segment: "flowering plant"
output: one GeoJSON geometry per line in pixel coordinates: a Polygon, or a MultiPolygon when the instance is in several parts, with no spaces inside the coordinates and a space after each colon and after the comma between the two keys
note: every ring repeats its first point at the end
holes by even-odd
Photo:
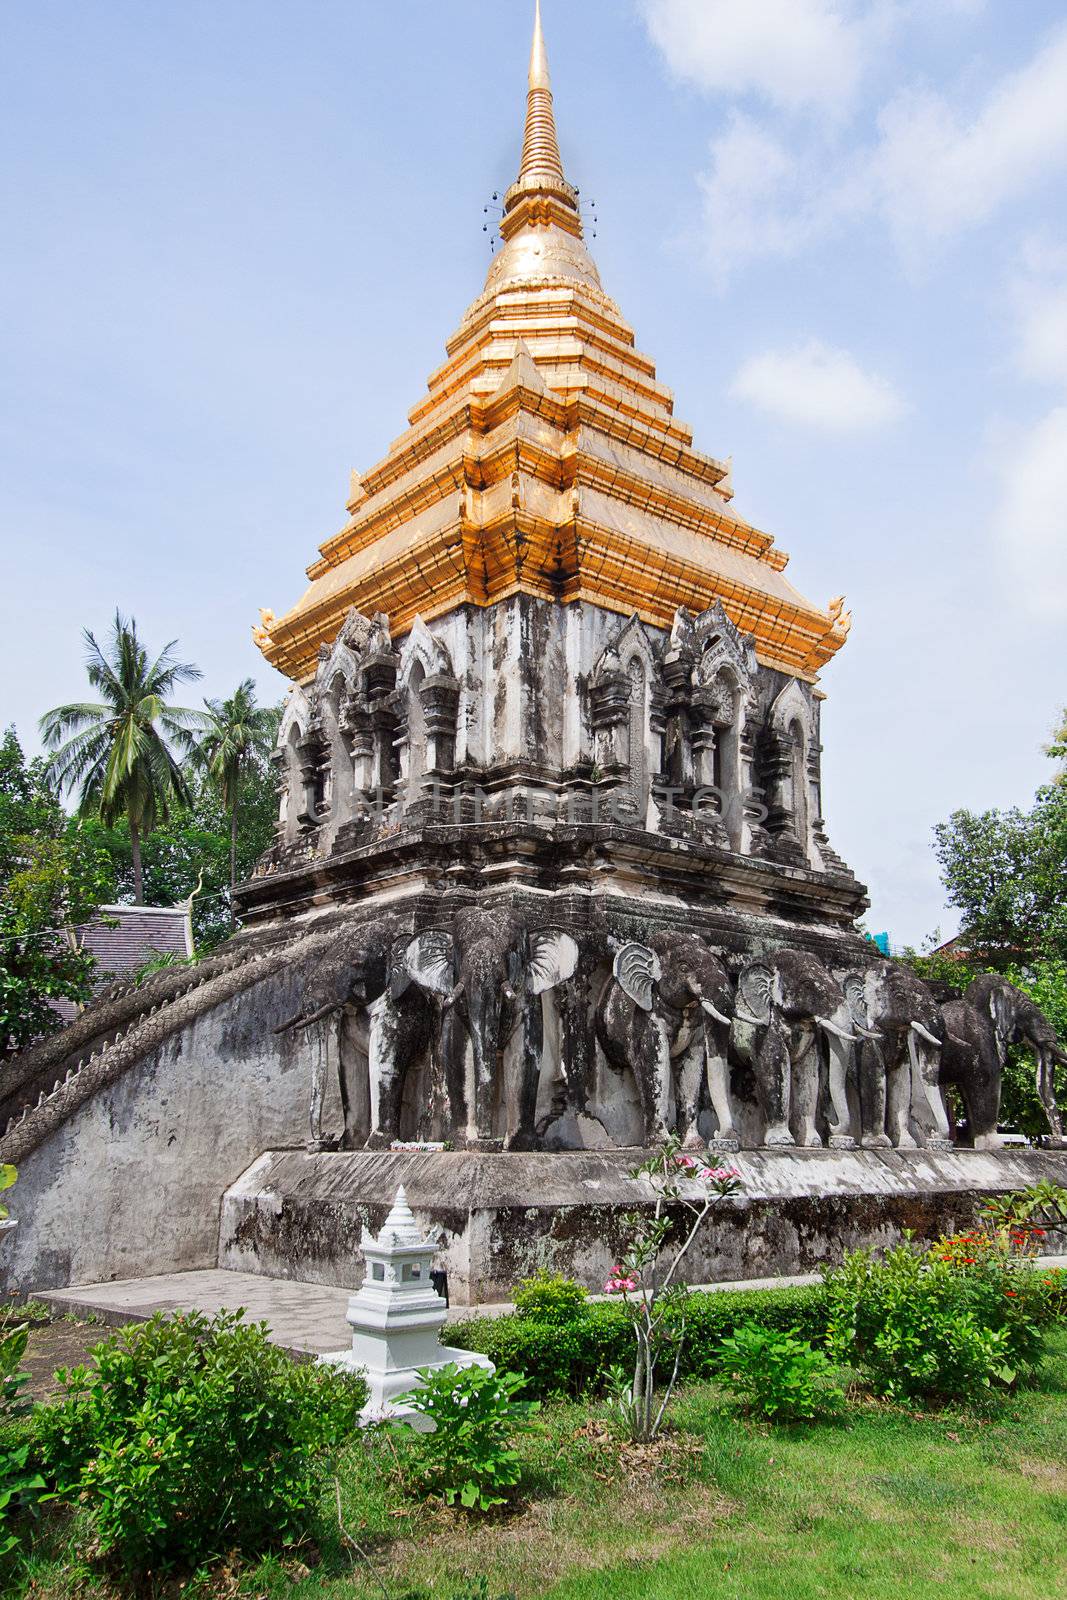
{"type": "Polygon", "coordinates": [[[680,1277],[684,1259],[715,1204],[739,1191],[742,1182],[737,1168],[718,1166],[710,1152],[700,1156],[682,1150],[677,1139],[671,1138],[651,1159],[633,1172],[633,1177],[647,1181],[657,1195],[654,1213],[631,1213],[622,1219],[630,1236],[630,1245],[615,1264],[603,1288],[606,1294],[623,1298],[635,1338],[635,1360],[632,1381],[616,1387],[616,1400],[632,1439],[645,1444],[657,1438],[676,1383],[685,1339],[685,1287],[680,1277]],[[657,1373],[670,1360],[671,1367],[658,1404],[656,1398],[657,1373]],[[680,1239],[670,1210],[684,1214],[680,1239]]]}

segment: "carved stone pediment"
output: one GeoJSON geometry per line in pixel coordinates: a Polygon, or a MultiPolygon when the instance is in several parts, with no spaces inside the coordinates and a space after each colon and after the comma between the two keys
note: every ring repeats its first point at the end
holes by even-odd
{"type": "Polygon", "coordinates": [[[421,665],[425,678],[455,678],[451,656],[444,642],[431,633],[421,617],[417,617],[408,636],[400,650],[399,660],[398,683],[402,686],[407,683],[416,665],[421,665]]]}
{"type": "Polygon", "coordinates": [[[616,636],[602,652],[594,667],[591,680],[594,687],[625,672],[630,661],[637,654],[651,675],[657,665],[656,654],[644,625],[635,613],[622,627],[616,636]]]}
{"type": "Polygon", "coordinates": [[[755,646],[752,636],[743,636],[726,613],[720,600],[692,621],[685,631],[686,643],[696,656],[695,681],[701,685],[710,684],[723,667],[730,667],[742,689],[749,686],[757,670],[755,646]]]}
{"type": "Polygon", "coordinates": [[[778,695],[772,705],[768,720],[771,727],[780,733],[785,733],[794,721],[798,722],[806,735],[810,733],[811,723],[811,710],[809,702],[798,681],[792,678],[778,695]]]}

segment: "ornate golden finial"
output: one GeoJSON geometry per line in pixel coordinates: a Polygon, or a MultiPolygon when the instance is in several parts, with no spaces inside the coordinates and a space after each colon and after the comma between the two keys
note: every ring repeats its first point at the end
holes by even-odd
{"type": "Polygon", "coordinates": [[[503,238],[508,239],[521,227],[531,222],[552,223],[580,237],[581,228],[576,191],[565,180],[556,127],[547,51],[544,38],[540,4],[537,0],[529,71],[526,121],[523,148],[518,178],[505,197],[505,215],[502,226],[503,238]]]}
{"type": "Polygon", "coordinates": [[[529,89],[537,88],[551,91],[551,85],[547,53],[544,40],[541,12],[540,0],[536,0],[534,37],[532,46],[529,76],[529,89]]]}
{"type": "Polygon", "coordinates": [[[519,177],[520,184],[529,179],[547,180],[552,187],[563,181],[564,176],[555,123],[548,60],[541,19],[540,0],[537,0],[534,34],[531,52],[526,128],[519,177]]]}

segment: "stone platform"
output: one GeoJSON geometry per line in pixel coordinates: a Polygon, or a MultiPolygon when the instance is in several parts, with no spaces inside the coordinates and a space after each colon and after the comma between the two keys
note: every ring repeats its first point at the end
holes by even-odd
{"type": "MultiPolygon", "coordinates": [[[[624,1214],[652,1203],[651,1189],[630,1175],[646,1151],[482,1154],[471,1152],[321,1153],[267,1151],[225,1194],[220,1212],[219,1267],[234,1271],[321,1285],[355,1287],[359,1280],[359,1242],[364,1225],[378,1232],[402,1183],[419,1224],[439,1231],[438,1264],[447,1270],[453,1305],[508,1301],[515,1284],[542,1265],[564,1272],[594,1290],[602,1285],[627,1237],[624,1214]]],[[[790,1149],[745,1151],[729,1159],[742,1172],[743,1192],[716,1208],[691,1251],[689,1276],[695,1284],[805,1275],[861,1246],[888,1247],[909,1228],[920,1241],[973,1224],[979,1199],[1046,1179],[1067,1185],[1067,1155],[1037,1150],[839,1151],[790,1149]]]]}

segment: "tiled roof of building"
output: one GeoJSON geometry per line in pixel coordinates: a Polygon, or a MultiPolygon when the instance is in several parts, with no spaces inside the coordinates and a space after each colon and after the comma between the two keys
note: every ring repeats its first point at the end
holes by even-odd
{"type": "Polygon", "coordinates": [[[97,960],[96,983],[102,985],[128,974],[156,954],[172,954],[183,959],[194,954],[188,907],[166,908],[120,905],[100,907],[94,918],[76,930],[79,943],[93,954],[97,960]]]}

